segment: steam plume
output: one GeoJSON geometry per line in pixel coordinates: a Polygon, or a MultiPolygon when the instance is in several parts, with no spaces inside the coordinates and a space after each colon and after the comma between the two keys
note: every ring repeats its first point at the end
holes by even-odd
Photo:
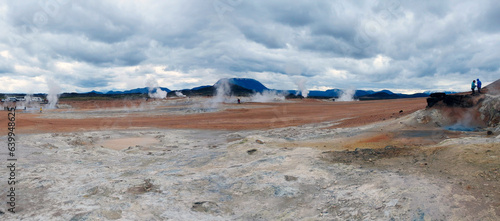
{"type": "Polygon", "coordinates": [[[229,79],[225,78],[218,81],[214,86],[216,90],[215,95],[214,97],[206,101],[204,104],[205,107],[214,108],[218,108],[220,104],[228,101],[228,97],[230,97],[231,93],[231,87],[230,89],[229,79]]]}
{"type": "Polygon", "coordinates": [[[213,99],[214,102],[216,103],[220,103],[225,102],[227,97],[230,96],[231,90],[229,82],[229,79],[222,79],[215,85],[216,89],[216,95],[213,99]]]}
{"type": "Polygon", "coordinates": [[[151,98],[163,99],[166,98],[167,94],[167,92],[162,90],[158,85],[157,81],[153,78],[148,78],[147,82],[146,80],[146,85],[148,88],[148,96],[151,98]]]}
{"type": "Polygon", "coordinates": [[[255,94],[250,98],[252,102],[258,102],[265,103],[270,102],[285,101],[285,97],[286,95],[282,93],[278,93],[277,91],[264,91],[261,93],[257,93],[255,94]]]}
{"type": "Polygon", "coordinates": [[[175,91],[176,96],[179,97],[185,97],[187,96],[182,93],[183,92],[177,91],[175,91]]]}
{"type": "Polygon", "coordinates": [[[355,101],[354,97],[355,93],[356,90],[353,88],[349,88],[351,89],[347,89],[343,90],[341,96],[336,100],[339,101],[355,101]]]}
{"type": "Polygon", "coordinates": [[[47,97],[48,103],[48,108],[51,109],[55,109],[60,95],[61,89],[54,81],[50,80],[46,82],[47,83],[49,90],[47,97]]]}
{"type": "Polygon", "coordinates": [[[301,96],[302,95],[305,99],[308,96],[309,92],[306,88],[305,83],[306,85],[307,81],[306,79],[299,79],[301,80],[296,80],[295,83],[296,84],[298,88],[298,93],[297,91],[296,95],[299,95],[299,91],[301,96]]]}

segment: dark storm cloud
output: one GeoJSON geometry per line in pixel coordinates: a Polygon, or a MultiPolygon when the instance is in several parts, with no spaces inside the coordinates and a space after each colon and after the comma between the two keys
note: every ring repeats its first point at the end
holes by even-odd
{"type": "Polygon", "coordinates": [[[267,1],[214,0],[164,1],[97,1],[43,0],[39,1],[9,1],[0,3],[0,26],[7,34],[0,37],[0,50],[3,54],[0,69],[2,76],[18,76],[52,78],[63,75],[72,80],[64,83],[79,89],[128,89],[139,85],[146,74],[171,83],[170,87],[185,87],[209,84],[221,77],[241,77],[256,76],[266,84],[286,88],[291,87],[298,76],[309,78],[308,87],[338,87],[340,81],[349,83],[353,87],[374,87],[419,90],[429,90],[450,87],[441,83],[453,76],[461,79],[451,79],[466,84],[470,75],[480,75],[485,82],[496,80],[499,73],[498,65],[500,40],[497,35],[500,30],[500,4],[496,1],[416,1],[394,0],[360,1],[287,1],[283,0],[267,1]],[[290,79],[285,83],[283,76],[290,79]]]}

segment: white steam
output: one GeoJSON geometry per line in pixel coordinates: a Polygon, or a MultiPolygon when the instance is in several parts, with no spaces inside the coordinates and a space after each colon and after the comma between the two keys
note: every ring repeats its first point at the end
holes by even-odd
{"type": "Polygon", "coordinates": [[[178,97],[183,97],[183,98],[187,97],[187,96],[183,94],[183,93],[179,91],[175,91],[175,95],[178,97]]]}
{"type": "MultiPolygon", "coordinates": [[[[455,124],[451,125],[452,126],[445,127],[445,129],[455,131],[473,131],[477,129],[477,128],[481,126],[479,121],[478,120],[474,118],[474,113],[473,115],[472,111],[467,110],[467,111],[461,114],[461,117],[459,113],[458,116],[460,116],[457,120],[455,124]]],[[[457,116],[457,113],[452,115],[457,116]]]]}
{"type": "Polygon", "coordinates": [[[146,82],[146,86],[148,89],[148,96],[151,98],[162,99],[166,98],[167,94],[167,92],[162,90],[159,86],[157,82],[154,78],[148,78],[146,82]]]}
{"type": "Polygon", "coordinates": [[[264,91],[261,93],[257,93],[250,97],[251,102],[256,102],[265,103],[272,102],[285,101],[285,97],[286,95],[282,93],[277,93],[279,92],[275,91],[267,90],[269,91],[264,91]]]}
{"type": "Polygon", "coordinates": [[[296,94],[297,95],[302,95],[305,99],[308,96],[309,92],[306,88],[306,86],[305,86],[307,82],[307,80],[305,79],[299,79],[301,80],[296,80],[295,83],[297,86],[298,90],[296,94]]]}
{"type": "Polygon", "coordinates": [[[231,90],[229,82],[229,79],[222,79],[215,85],[216,89],[216,94],[214,98],[212,99],[214,103],[222,103],[227,101],[231,94],[231,90]]]}
{"type": "Polygon", "coordinates": [[[50,80],[47,83],[49,90],[47,96],[48,103],[47,108],[50,109],[55,109],[61,92],[61,88],[54,82],[50,80]]]}
{"type": "Polygon", "coordinates": [[[354,97],[356,90],[352,88],[348,89],[346,89],[342,91],[342,93],[338,99],[335,100],[337,101],[357,101],[354,98],[354,97]]]}
{"type": "Polygon", "coordinates": [[[215,96],[205,102],[203,106],[210,108],[218,108],[221,103],[228,103],[229,100],[230,102],[231,96],[231,90],[229,82],[229,79],[221,79],[221,80],[217,82],[214,86],[216,90],[215,95],[215,96]]]}

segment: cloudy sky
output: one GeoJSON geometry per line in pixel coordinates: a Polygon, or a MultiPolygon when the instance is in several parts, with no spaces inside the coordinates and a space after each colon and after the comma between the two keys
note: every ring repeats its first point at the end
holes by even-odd
{"type": "Polygon", "coordinates": [[[322,90],[333,88],[388,89],[399,92],[416,92],[430,90],[468,91],[473,79],[480,78],[485,85],[500,78],[500,0],[451,1],[369,0],[365,1],[299,0],[172,0],[164,1],[88,0],[84,1],[66,0],[46,0],[20,1],[0,0],[0,92],[48,92],[50,85],[57,85],[65,92],[75,92],[121,90],[144,87],[148,81],[154,80],[161,86],[173,89],[181,89],[214,84],[218,79],[226,77],[242,77],[253,78],[274,89],[296,89],[296,82],[306,82],[307,89],[322,90]]]}

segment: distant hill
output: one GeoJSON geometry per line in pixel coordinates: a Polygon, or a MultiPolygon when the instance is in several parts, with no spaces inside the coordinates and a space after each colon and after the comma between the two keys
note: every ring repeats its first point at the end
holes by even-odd
{"type": "Polygon", "coordinates": [[[105,94],[102,92],[100,92],[93,90],[91,92],[83,93],[81,94],[105,94]]]}
{"type": "MultiPolygon", "coordinates": [[[[177,96],[175,92],[181,92],[183,95],[188,96],[215,96],[217,90],[216,86],[204,86],[202,87],[198,87],[191,89],[187,89],[175,91],[172,91],[167,93],[167,97],[175,97],[177,96]]],[[[253,90],[248,89],[235,84],[229,84],[230,92],[231,96],[249,96],[255,93],[255,91],[253,90]]]]}
{"type": "Polygon", "coordinates": [[[430,95],[430,94],[435,93],[440,93],[451,94],[458,93],[454,91],[424,91],[423,93],[430,95]]]}
{"type": "Polygon", "coordinates": [[[425,93],[418,93],[409,95],[405,94],[396,94],[391,92],[387,90],[385,90],[371,94],[366,95],[358,97],[357,98],[357,99],[362,100],[372,100],[391,99],[410,98],[424,97],[428,97],[429,95],[425,93]]]}
{"type": "Polygon", "coordinates": [[[262,92],[268,90],[270,90],[260,82],[254,79],[246,78],[223,78],[225,79],[221,79],[213,85],[215,86],[221,83],[222,81],[227,80],[230,85],[236,85],[241,87],[247,89],[257,92],[262,92]]]}
{"type": "Polygon", "coordinates": [[[394,93],[389,90],[381,90],[383,91],[379,91],[390,95],[392,94],[396,94],[394,93]]]}
{"type": "MultiPolygon", "coordinates": [[[[200,89],[212,87],[211,85],[205,85],[207,86],[202,86],[196,87],[191,89],[190,90],[200,90],[200,89]]],[[[184,90],[188,90],[190,89],[187,89],[184,90]]]]}
{"type": "Polygon", "coordinates": [[[375,93],[362,96],[361,96],[356,99],[363,100],[373,100],[390,99],[395,99],[402,98],[398,95],[393,93],[388,93],[385,91],[380,91],[382,92],[377,92],[375,93]]]}
{"type": "MultiPolygon", "coordinates": [[[[145,88],[138,88],[130,90],[122,91],[109,91],[104,94],[148,94],[149,92],[149,88],[147,87],[143,87],[145,88]]],[[[161,87],[160,88],[160,89],[167,92],[171,92],[171,90],[167,88],[161,87]]],[[[150,92],[155,93],[156,93],[156,88],[155,88],[150,92]]]]}
{"type": "MultiPolygon", "coordinates": [[[[328,89],[330,90],[322,91],[310,91],[308,95],[308,97],[309,97],[316,98],[314,97],[321,98],[335,98],[339,97],[343,94],[343,90],[339,89],[328,89]]],[[[375,93],[374,91],[370,90],[356,90],[354,94],[354,96],[355,98],[363,96],[368,95],[375,93]]]]}
{"type": "MultiPolygon", "coordinates": [[[[309,91],[308,97],[316,98],[315,97],[321,98],[325,98],[338,97],[342,92],[342,90],[338,89],[329,89],[331,90],[322,91],[318,91],[312,90],[314,91],[309,91]]],[[[296,93],[296,91],[291,92],[294,93],[296,93]]]]}

